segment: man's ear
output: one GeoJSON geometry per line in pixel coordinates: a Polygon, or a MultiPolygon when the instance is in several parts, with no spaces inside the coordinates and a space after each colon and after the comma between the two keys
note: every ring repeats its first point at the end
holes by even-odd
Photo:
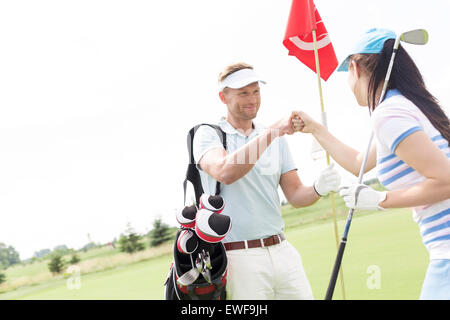
{"type": "Polygon", "coordinates": [[[222,103],[226,104],[226,99],[224,91],[220,91],[219,93],[219,97],[222,102],[222,103]]]}

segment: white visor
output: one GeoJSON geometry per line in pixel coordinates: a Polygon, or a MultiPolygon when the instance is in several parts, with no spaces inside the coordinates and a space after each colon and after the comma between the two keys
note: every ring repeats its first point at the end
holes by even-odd
{"type": "Polygon", "coordinates": [[[219,85],[220,91],[227,87],[234,89],[238,89],[246,86],[252,83],[256,82],[260,82],[264,84],[267,83],[261,79],[252,69],[245,68],[235,72],[231,74],[222,81],[219,85]]]}

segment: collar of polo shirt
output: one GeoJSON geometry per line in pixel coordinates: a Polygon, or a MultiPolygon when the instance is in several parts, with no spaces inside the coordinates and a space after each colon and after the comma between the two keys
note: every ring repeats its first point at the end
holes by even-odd
{"type": "MultiPolygon", "coordinates": [[[[218,123],[218,124],[225,133],[233,135],[236,134],[245,137],[245,135],[236,129],[227,121],[225,117],[221,117],[218,123]]],[[[252,122],[253,132],[246,138],[250,138],[263,132],[268,128],[258,123],[252,122]]]]}

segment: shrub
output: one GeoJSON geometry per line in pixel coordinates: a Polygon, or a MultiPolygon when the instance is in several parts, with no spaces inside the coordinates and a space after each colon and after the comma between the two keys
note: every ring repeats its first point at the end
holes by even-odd
{"type": "Polygon", "coordinates": [[[149,233],[150,241],[150,246],[152,247],[157,246],[171,239],[172,238],[169,226],[168,225],[163,223],[161,219],[157,219],[154,221],[153,228],[149,233]]]}
{"type": "Polygon", "coordinates": [[[73,254],[70,261],[68,262],[72,265],[76,264],[81,261],[79,257],[75,254],[73,254]]]}
{"type": "Polygon", "coordinates": [[[65,261],[63,260],[61,255],[57,254],[53,255],[53,256],[48,264],[49,271],[53,273],[53,274],[57,274],[59,273],[63,270],[65,263],[65,261]]]}
{"type": "Polygon", "coordinates": [[[142,237],[135,232],[134,231],[129,225],[128,227],[125,235],[121,235],[121,236],[118,242],[119,242],[119,247],[120,251],[130,253],[130,254],[145,249],[145,247],[143,243],[141,243],[142,237]]]}

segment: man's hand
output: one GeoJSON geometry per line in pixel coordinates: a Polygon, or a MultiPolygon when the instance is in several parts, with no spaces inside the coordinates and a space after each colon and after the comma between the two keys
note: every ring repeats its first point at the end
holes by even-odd
{"type": "Polygon", "coordinates": [[[335,163],[333,163],[321,172],[319,178],[315,181],[314,186],[315,192],[321,196],[325,196],[331,191],[338,192],[341,180],[340,176],[337,170],[333,168],[335,163]]]}
{"type": "Polygon", "coordinates": [[[378,205],[386,199],[386,192],[380,192],[375,190],[368,186],[363,184],[359,184],[355,183],[355,184],[341,188],[340,194],[343,198],[347,207],[355,209],[372,210],[385,210],[383,208],[378,205]]]}
{"type": "Polygon", "coordinates": [[[278,136],[282,136],[286,134],[291,135],[294,133],[293,118],[296,115],[293,113],[288,117],[286,117],[279,120],[270,126],[269,128],[273,130],[277,130],[278,136]]]}

